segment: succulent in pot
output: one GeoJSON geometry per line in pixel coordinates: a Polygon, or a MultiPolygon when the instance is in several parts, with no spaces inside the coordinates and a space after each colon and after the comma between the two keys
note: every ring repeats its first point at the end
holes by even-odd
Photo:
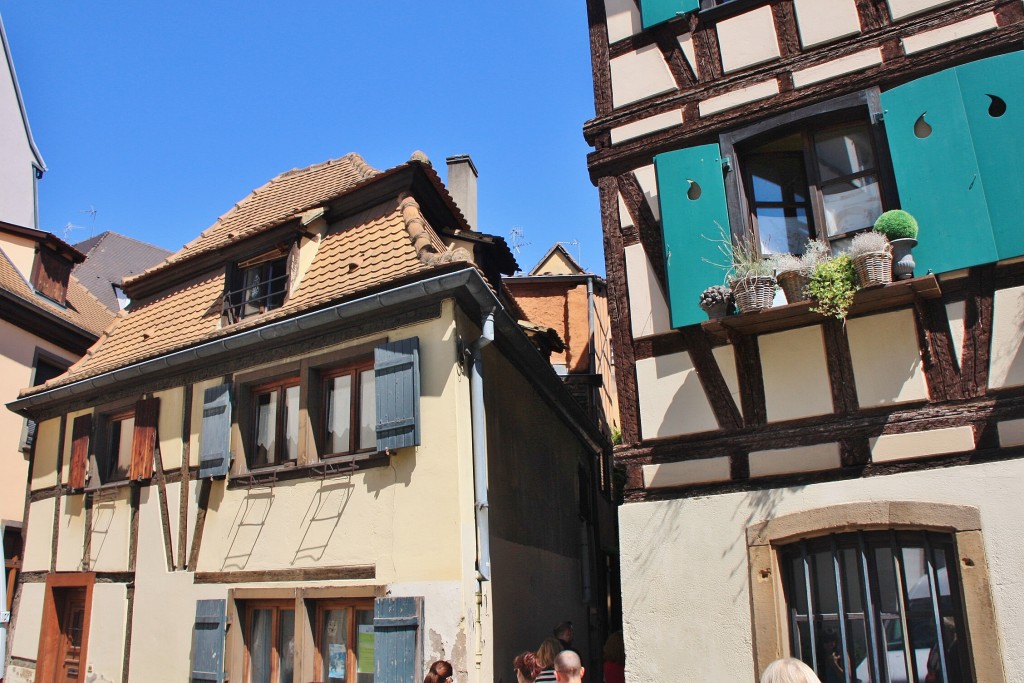
{"type": "Polygon", "coordinates": [[[888,284],[892,279],[892,249],[888,239],[883,233],[872,231],[868,231],[856,235],[851,242],[849,255],[853,261],[860,287],[865,287],[888,284]]]}
{"type": "Polygon", "coordinates": [[[919,229],[916,219],[909,213],[903,210],[889,210],[880,215],[874,225],[874,231],[885,235],[890,241],[893,251],[893,278],[899,280],[911,279],[916,265],[912,256],[912,249],[916,246],[919,229]]]}
{"type": "Polygon", "coordinates": [[[707,288],[701,293],[699,303],[700,307],[707,313],[709,318],[717,318],[729,315],[733,312],[734,304],[734,300],[732,292],[728,287],[721,285],[716,285],[707,288]]]}

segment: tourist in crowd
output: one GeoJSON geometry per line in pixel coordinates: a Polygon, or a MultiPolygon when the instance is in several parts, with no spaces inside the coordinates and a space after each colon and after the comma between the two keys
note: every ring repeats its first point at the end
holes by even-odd
{"type": "Polygon", "coordinates": [[[811,668],[801,661],[793,658],[783,658],[770,663],[760,679],[760,683],[822,683],[811,668]]]}
{"type": "Polygon", "coordinates": [[[571,650],[567,650],[560,653],[555,660],[555,665],[556,681],[559,683],[581,683],[585,672],[585,670],[577,653],[571,650]]]}
{"type": "Polygon", "coordinates": [[[605,644],[603,652],[603,667],[604,683],[625,683],[624,670],[625,657],[623,635],[622,631],[616,631],[609,636],[605,644]]]}
{"type": "Polygon", "coordinates": [[[431,665],[427,674],[424,679],[424,683],[453,683],[453,667],[449,662],[442,660],[438,660],[431,665]]]}
{"type": "Polygon", "coordinates": [[[513,665],[518,683],[534,683],[541,671],[541,667],[538,663],[535,653],[526,651],[515,657],[513,665]]]}
{"type": "Polygon", "coordinates": [[[552,682],[556,680],[555,676],[554,663],[556,656],[564,650],[560,641],[553,637],[549,637],[542,642],[537,651],[537,658],[542,670],[540,674],[536,679],[537,683],[552,682]]]}

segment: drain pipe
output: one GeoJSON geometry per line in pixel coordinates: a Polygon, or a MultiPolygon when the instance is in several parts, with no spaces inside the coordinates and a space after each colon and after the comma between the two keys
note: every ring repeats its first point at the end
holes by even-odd
{"type": "Polygon", "coordinates": [[[489,510],[487,480],[487,448],[486,413],[484,403],[482,349],[494,340],[494,322],[495,308],[485,310],[480,337],[470,346],[471,358],[471,404],[476,523],[478,539],[477,563],[478,581],[491,581],[489,540],[489,510]]]}

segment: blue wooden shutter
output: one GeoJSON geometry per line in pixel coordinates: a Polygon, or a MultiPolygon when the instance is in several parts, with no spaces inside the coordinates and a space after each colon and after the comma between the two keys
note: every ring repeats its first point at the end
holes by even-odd
{"type": "Polygon", "coordinates": [[[916,216],[920,226],[919,244],[914,253],[919,272],[944,272],[995,261],[997,256],[989,215],[985,184],[972,141],[957,75],[954,69],[947,69],[882,93],[881,99],[885,112],[885,126],[902,208],[916,216]]]}
{"type": "MultiPolygon", "coordinates": [[[[977,61],[955,68],[978,165],[984,187],[996,250],[1000,259],[1010,258],[1024,254],[1024,221],[1022,211],[1024,204],[1024,51],[1012,53],[977,61]]],[[[922,237],[928,236],[922,224],[922,237]]]]}
{"type": "Polygon", "coordinates": [[[196,616],[193,635],[191,663],[191,681],[214,681],[221,683],[225,680],[223,661],[226,624],[226,602],[223,598],[212,600],[197,600],[196,605],[196,616]]]}
{"type": "Polygon", "coordinates": [[[375,348],[376,430],[377,450],[381,452],[420,444],[420,432],[419,415],[420,393],[419,350],[418,338],[415,337],[381,345],[375,348]]]}
{"type": "Polygon", "coordinates": [[[728,256],[721,251],[721,240],[731,240],[720,149],[716,143],[659,154],[655,158],[665,254],[667,284],[672,326],[680,327],[706,320],[706,315],[699,306],[699,296],[708,286],[723,284],[728,256]]]}
{"type": "Polygon", "coordinates": [[[228,473],[230,462],[231,400],[230,385],[220,385],[205,390],[204,397],[202,427],[200,449],[200,478],[206,477],[223,476],[228,473]]]}
{"type": "Polygon", "coordinates": [[[419,683],[422,679],[422,640],[420,632],[423,612],[423,597],[386,597],[376,599],[374,609],[374,633],[375,683],[419,683]]]}
{"type": "Polygon", "coordinates": [[[699,9],[699,0],[641,0],[641,15],[643,28],[646,29],[674,18],[679,14],[685,14],[699,9]]]}

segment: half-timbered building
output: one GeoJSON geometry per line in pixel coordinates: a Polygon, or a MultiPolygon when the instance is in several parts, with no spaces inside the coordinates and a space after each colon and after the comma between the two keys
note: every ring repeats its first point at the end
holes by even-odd
{"type": "Polygon", "coordinates": [[[474,232],[424,156],[382,172],[354,154],[279,176],[245,198],[181,251],[122,284],[131,304],[68,373],[24,393],[8,406],[38,422],[31,458],[23,570],[18,580],[8,681],[341,681],[413,683],[435,658],[452,661],[459,681],[507,681],[513,654],[537,643],[559,620],[574,620],[584,655],[606,597],[592,580],[597,537],[593,467],[606,441],[517,323],[520,315],[502,291],[501,276],[515,271],[515,260],[503,240],[474,232]]]}
{"type": "Polygon", "coordinates": [[[627,469],[626,502],[619,512],[627,677],[632,682],[755,680],[770,661],[788,655],[804,659],[824,681],[1016,681],[1024,662],[1024,587],[1019,580],[1024,431],[1024,86],[1024,2],[1011,0],[588,0],[596,117],[585,124],[591,176],[600,192],[623,439],[615,458],[627,469]],[[697,303],[706,287],[723,284],[731,246],[799,254],[809,237],[825,241],[839,254],[884,211],[906,209],[920,222],[915,277],[858,292],[846,321],[822,317],[805,301],[709,320],[697,303]]]}

